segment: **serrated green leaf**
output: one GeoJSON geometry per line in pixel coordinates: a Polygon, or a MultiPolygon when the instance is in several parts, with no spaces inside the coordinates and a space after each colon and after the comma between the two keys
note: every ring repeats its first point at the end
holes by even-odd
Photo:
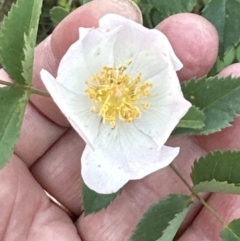
{"type": "Polygon", "coordinates": [[[50,15],[53,22],[55,26],[59,24],[69,13],[65,8],[58,6],[54,7],[50,10],[50,15]]]}
{"type": "Polygon", "coordinates": [[[233,63],[235,60],[235,52],[236,52],[235,48],[230,49],[227,53],[226,51],[226,53],[222,60],[218,57],[216,62],[215,65],[216,65],[215,67],[216,71],[214,75],[215,75],[221,71],[226,67],[233,63]]]}
{"type": "Polygon", "coordinates": [[[29,86],[32,82],[33,67],[34,55],[34,51],[36,43],[38,28],[39,21],[40,17],[42,4],[42,0],[38,1],[39,0],[32,0],[34,1],[34,3],[30,20],[30,25],[28,30],[24,35],[24,50],[23,48],[24,54],[24,58],[22,62],[23,69],[23,73],[22,74],[25,80],[25,81],[29,86]]]}
{"type": "Polygon", "coordinates": [[[225,227],[224,228],[221,233],[221,237],[222,237],[224,241],[240,241],[240,219],[236,219],[234,220],[225,227]]]}
{"type": "Polygon", "coordinates": [[[162,15],[162,18],[165,18],[171,15],[182,12],[188,12],[192,11],[197,2],[197,0],[157,0],[148,0],[148,1],[152,6],[160,11],[162,15]]]}
{"type": "Polygon", "coordinates": [[[233,184],[229,184],[229,183],[225,181],[226,182],[221,181],[217,181],[213,179],[214,180],[201,182],[199,184],[195,185],[193,189],[197,192],[210,192],[223,193],[240,194],[240,186],[233,184]]]}
{"type": "Polygon", "coordinates": [[[177,232],[179,228],[186,216],[189,210],[190,206],[189,204],[189,206],[182,210],[182,212],[177,213],[174,218],[173,220],[169,221],[169,223],[168,227],[164,230],[162,235],[161,238],[157,239],[157,241],[172,241],[177,232]]]}
{"type": "Polygon", "coordinates": [[[121,194],[121,188],[118,192],[110,194],[99,194],[87,187],[87,185],[83,184],[82,194],[83,198],[83,208],[86,216],[87,215],[95,213],[96,213],[101,210],[106,208],[113,202],[115,198],[121,194]]]}
{"type": "Polygon", "coordinates": [[[205,125],[204,120],[205,118],[204,113],[195,106],[192,106],[187,113],[180,121],[177,126],[177,128],[187,128],[200,129],[204,127],[205,125]]]}
{"type": "Polygon", "coordinates": [[[201,129],[193,129],[187,128],[181,129],[177,129],[172,133],[175,135],[182,135],[203,134],[205,135],[219,131],[226,127],[230,126],[230,122],[234,120],[237,116],[240,109],[240,78],[236,78],[228,77],[224,78],[220,78],[216,77],[208,77],[210,78],[203,77],[197,80],[192,80],[188,82],[182,84],[182,90],[186,99],[187,99],[194,105],[198,107],[204,113],[205,117],[205,126],[201,129]]]}
{"type": "Polygon", "coordinates": [[[24,58],[22,62],[22,66],[23,70],[22,75],[24,79],[26,84],[31,85],[32,81],[33,68],[34,52],[35,45],[36,39],[36,34],[35,30],[32,29],[29,34],[30,35],[24,35],[25,46],[23,50],[24,54],[24,58]]]}
{"type": "Polygon", "coordinates": [[[185,195],[181,195],[171,194],[157,203],[153,205],[147,210],[138,224],[130,240],[133,241],[172,241],[172,240],[180,226],[188,211],[192,202],[191,197],[185,195]]]}
{"type": "Polygon", "coordinates": [[[14,146],[18,139],[20,130],[25,109],[28,102],[29,94],[25,91],[16,87],[10,86],[12,87],[6,87],[0,88],[0,114],[1,112],[0,119],[0,168],[2,168],[12,155],[14,146]]]}
{"type": "Polygon", "coordinates": [[[239,173],[240,167],[240,152],[236,151],[225,151],[227,152],[216,151],[218,152],[210,153],[206,157],[202,157],[197,161],[194,164],[192,171],[191,176],[194,186],[194,190],[198,192],[207,192],[205,191],[218,192],[240,194],[240,177],[239,173]]]}
{"type": "Polygon", "coordinates": [[[13,4],[11,10],[8,14],[4,19],[0,34],[0,61],[6,71],[10,76],[13,80],[20,84],[27,84],[31,83],[31,79],[26,79],[23,75],[23,65],[25,69],[24,71],[24,75],[31,75],[27,71],[31,72],[31,68],[29,69],[30,64],[29,63],[33,57],[33,52],[30,54],[29,52],[30,46],[35,45],[35,36],[37,32],[38,23],[39,17],[41,10],[42,0],[18,0],[16,4],[13,4]],[[25,50],[25,40],[27,40],[27,45],[25,50]],[[22,61],[27,63],[23,64],[22,61]],[[26,51],[27,55],[25,56],[26,51]]]}
{"type": "Polygon", "coordinates": [[[240,27],[239,17],[240,7],[240,2],[236,0],[212,0],[204,8],[202,16],[203,16],[211,22],[216,28],[218,32],[220,41],[219,54],[220,58],[222,59],[227,50],[228,50],[239,43],[240,39],[240,35],[239,31],[240,27]]]}

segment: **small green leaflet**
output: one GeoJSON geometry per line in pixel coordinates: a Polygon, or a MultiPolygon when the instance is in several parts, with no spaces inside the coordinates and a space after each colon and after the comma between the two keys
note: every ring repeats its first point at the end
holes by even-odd
{"type": "Polygon", "coordinates": [[[240,177],[239,173],[240,167],[240,151],[226,151],[224,152],[218,151],[216,152],[210,153],[206,156],[201,158],[195,162],[192,171],[191,176],[194,186],[194,190],[197,192],[218,192],[227,193],[240,194],[240,177]]]}
{"type": "Polygon", "coordinates": [[[205,117],[205,126],[201,129],[179,128],[174,131],[172,135],[182,135],[203,134],[205,135],[219,131],[226,127],[230,126],[230,122],[234,120],[240,110],[240,78],[236,78],[228,77],[219,79],[216,75],[215,77],[208,77],[210,78],[203,77],[197,80],[192,80],[188,82],[182,83],[182,90],[185,97],[188,100],[195,106],[199,108],[204,113],[205,117]]]}
{"type": "Polygon", "coordinates": [[[220,58],[222,59],[227,50],[235,45],[235,46],[239,43],[240,39],[240,31],[239,33],[240,25],[239,17],[240,7],[240,1],[236,0],[211,0],[205,7],[203,11],[202,16],[209,20],[216,28],[218,32],[219,36],[220,43],[219,54],[220,58]]]}
{"type": "Polygon", "coordinates": [[[225,227],[224,228],[221,233],[221,237],[222,237],[224,241],[240,241],[240,219],[235,219],[237,220],[234,220],[225,227]]]}
{"type": "Polygon", "coordinates": [[[50,12],[51,18],[55,26],[59,24],[69,13],[65,8],[58,6],[54,7],[50,10],[50,12]]]}
{"type": "Polygon", "coordinates": [[[38,1],[36,0],[32,0],[34,1],[34,3],[31,14],[28,14],[32,17],[28,20],[30,21],[30,25],[28,30],[24,35],[24,46],[25,44],[24,51],[24,58],[22,62],[23,69],[23,73],[22,74],[25,80],[28,85],[32,84],[33,65],[34,57],[34,50],[36,43],[38,28],[39,21],[40,17],[42,4],[42,0],[38,1]]]}
{"type": "Polygon", "coordinates": [[[115,198],[121,194],[121,188],[117,193],[109,194],[99,194],[87,187],[87,185],[83,184],[82,194],[83,198],[83,208],[86,216],[87,215],[95,213],[96,213],[101,210],[106,208],[113,202],[115,198]]]}
{"type": "Polygon", "coordinates": [[[10,76],[13,80],[20,84],[31,84],[31,78],[27,79],[24,77],[29,76],[32,68],[29,63],[33,57],[33,50],[30,54],[30,48],[25,45],[26,39],[29,46],[35,45],[35,40],[38,26],[38,22],[39,18],[41,12],[42,0],[18,0],[16,4],[13,4],[11,10],[8,14],[4,19],[0,34],[0,61],[6,71],[10,76]]]}
{"type": "Polygon", "coordinates": [[[149,4],[153,5],[152,6],[160,11],[163,19],[171,15],[182,12],[188,12],[192,11],[197,2],[197,0],[157,0],[148,0],[149,4]]]}
{"type": "Polygon", "coordinates": [[[223,193],[240,194],[240,186],[234,184],[230,184],[226,181],[217,181],[213,179],[214,180],[201,182],[195,186],[194,187],[195,192],[210,192],[223,193]]]}
{"type": "Polygon", "coordinates": [[[0,114],[1,112],[0,125],[0,167],[1,169],[10,158],[13,152],[14,145],[18,139],[24,113],[26,106],[28,102],[28,97],[29,97],[27,92],[16,87],[6,87],[0,88],[0,114]]]}
{"type": "MultiPolygon", "coordinates": [[[[42,0],[18,0],[16,4],[13,4],[8,16],[4,18],[3,25],[0,34],[0,57],[3,67],[13,80],[22,85],[31,85],[32,81],[32,75],[34,52],[39,18],[41,11],[42,0]]],[[[12,87],[6,87],[0,88],[0,151],[1,155],[0,160],[0,167],[3,167],[12,155],[14,146],[18,139],[25,109],[29,98],[30,92],[22,90],[16,87],[10,86],[12,87]]]]}
{"type": "Polygon", "coordinates": [[[180,121],[177,126],[177,128],[189,128],[200,129],[204,127],[205,126],[204,119],[205,119],[204,114],[203,112],[199,110],[200,109],[195,106],[192,106],[187,113],[180,121]]]}
{"type": "Polygon", "coordinates": [[[176,233],[189,210],[191,203],[192,205],[192,200],[190,196],[183,195],[171,194],[150,207],[145,213],[140,221],[137,226],[133,234],[130,239],[132,241],[172,241],[176,233]]]}

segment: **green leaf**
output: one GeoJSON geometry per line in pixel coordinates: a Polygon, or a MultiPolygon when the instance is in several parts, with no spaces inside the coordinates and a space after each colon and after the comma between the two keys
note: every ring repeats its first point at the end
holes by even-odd
{"type": "Polygon", "coordinates": [[[82,5],[87,3],[93,0],[80,0],[81,4],[82,5]]]}
{"type": "Polygon", "coordinates": [[[223,193],[240,194],[240,187],[234,184],[229,184],[228,182],[224,181],[222,181],[220,182],[213,179],[214,180],[201,182],[200,183],[193,187],[196,192],[210,192],[223,193]]]}
{"type": "Polygon", "coordinates": [[[240,241],[240,219],[236,219],[234,220],[225,227],[224,228],[221,233],[221,237],[222,237],[224,241],[240,241]]]}
{"type": "Polygon", "coordinates": [[[236,58],[239,63],[240,61],[240,46],[239,44],[236,50],[236,58]]]}
{"type": "Polygon", "coordinates": [[[203,16],[211,22],[216,28],[218,32],[220,41],[219,54],[220,58],[222,59],[224,55],[227,51],[228,50],[239,43],[240,39],[240,35],[239,31],[240,27],[239,17],[240,7],[240,2],[237,0],[212,0],[204,8],[202,16],[203,16]]]}
{"type": "Polygon", "coordinates": [[[165,18],[171,15],[182,12],[188,12],[192,11],[197,2],[197,0],[157,0],[148,0],[149,4],[160,11],[162,15],[162,18],[165,18]]]}
{"type": "Polygon", "coordinates": [[[65,8],[58,6],[54,7],[50,10],[50,15],[53,22],[55,26],[59,24],[69,13],[70,12],[65,9],[65,8]]]}
{"type": "Polygon", "coordinates": [[[28,100],[29,94],[25,91],[16,87],[10,86],[12,87],[4,87],[0,88],[0,133],[0,168],[2,168],[12,155],[14,146],[18,139],[21,126],[24,113],[28,100]]]}
{"type": "Polygon", "coordinates": [[[118,192],[110,194],[99,194],[87,187],[87,185],[83,184],[83,188],[82,192],[83,198],[83,207],[85,214],[86,215],[87,215],[98,212],[99,211],[106,208],[113,202],[115,198],[121,194],[121,188],[118,192]]]}
{"type": "Polygon", "coordinates": [[[145,213],[140,221],[137,226],[130,240],[133,241],[172,241],[176,233],[189,210],[192,201],[191,197],[185,195],[181,195],[171,194],[150,207],[145,213]]]}
{"type": "Polygon", "coordinates": [[[194,186],[194,190],[197,192],[218,192],[227,193],[240,194],[240,177],[239,173],[240,167],[240,152],[236,151],[225,151],[227,152],[216,151],[218,152],[210,153],[206,157],[202,157],[197,161],[194,164],[191,176],[194,186]]]}
{"type": "Polygon", "coordinates": [[[177,126],[177,128],[189,128],[200,129],[204,127],[205,126],[204,119],[205,119],[204,114],[200,109],[195,106],[192,106],[187,113],[180,121],[177,126]]]}
{"type": "Polygon", "coordinates": [[[30,63],[32,63],[33,55],[33,48],[30,52],[30,50],[35,44],[37,30],[39,17],[41,10],[42,0],[18,0],[16,4],[13,4],[11,10],[8,14],[4,19],[0,34],[0,61],[6,71],[10,76],[13,80],[20,84],[27,84],[31,83],[31,78],[26,79],[30,74],[32,67],[30,63]],[[25,46],[25,41],[28,43],[25,46]]]}
{"type": "Polygon", "coordinates": [[[33,0],[35,4],[33,5],[31,17],[30,22],[30,26],[27,33],[24,33],[24,50],[23,48],[24,54],[24,58],[22,62],[23,72],[22,74],[27,84],[29,85],[32,83],[33,67],[34,55],[34,51],[36,43],[38,30],[38,26],[41,12],[42,2],[42,1],[33,0]]]}
{"type": "MultiPolygon", "coordinates": [[[[151,20],[151,15],[150,17],[152,11],[156,10],[157,12],[157,10],[153,8],[153,6],[147,1],[149,0],[141,0],[138,4],[138,5],[141,10],[143,17],[143,25],[148,28],[152,28],[154,27],[153,20],[152,18],[151,20]]],[[[161,16],[160,17],[161,19],[161,16]]]]}
{"type": "Polygon", "coordinates": [[[193,80],[186,82],[182,84],[182,90],[186,99],[187,99],[194,105],[200,109],[204,113],[205,117],[205,126],[201,129],[189,129],[191,128],[178,129],[172,134],[176,135],[182,135],[203,134],[205,135],[219,131],[224,128],[230,126],[230,122],[234,120],[237,116],[237,114],[240,110],[240,78],[233,78],[229,76],[225,78],[212,77],[206,78],[206,76],[197,80],[193,80]]]}
{"type": "Polygon", "coordinates": [[[226,67],[233,63],[235,59],[235,52],[236,52],[235,48],[231,48],[229,51],[228,50],[222,60],[218,57],[216,65],[216,69],[217,73],[218,73],[226,67]]]}

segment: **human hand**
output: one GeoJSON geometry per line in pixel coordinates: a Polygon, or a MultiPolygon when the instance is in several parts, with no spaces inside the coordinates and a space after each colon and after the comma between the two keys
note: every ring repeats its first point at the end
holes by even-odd
{"type": "MultiPolygon", "coordinates": [[[[81,201],[80,156],[84,148],[84,143],[70,126],[53,102],[49,99],[38,96],[32,96],[31,101],[27,108],[20,138],[15,150],[15,154],[7,165],[0,173],[0,199],[1,219],[0,238],[7,241],[22,240],[36,241],[41,240],[79,240],[92,241],[97,240],[112,241],[118,241],[128,240],[134,227],[146,209],[157,200],[171,193],[190,193],[187,188],[169,167],[154,173],[139,181],[132,181],[127,184],[121,196],[117,198],[111,206],[95,215],[84,217],[81,212],[81,201]],[[71,212],[72,220],[67,213],[50,201],[46,195],[44,189],[57,199],[71,212]]],[[[90,27],[97,26],[98,19],[107,13],[112,12],[120,14],[141,23],[141,15],[128,1],[97,0],[85,5],[74,12],[57,27],[53,34],[36,48],[34,75],[34,84],[37,89],[44,89],[39,74],[41,69],[46,69],[54,75],[57,70],[59,62],[68,48],[77,38],[79,26],[90,27]]],[[[217,48],[217,39],[215,30],[202,17],[195,20],[193,15],[184,18],[189,21],[179,20],[176,16],[171,19],[175,21],[163,22],[158,26],[169,38],[176,53],[185,66],[179,74],[181,80],[206,74],[215,60],[217,48]],[[186,39],[190,42],[186,45],[186,39]],[[198,22],[199,26],[194,25],[198,22]],[[199,36],[203,33],[204,37],[199,36]]],[[[190,183],[189,173],[194,160],[208,151],[217,148],[239,148],[240,143],[237,136],[240,121],[236,120],[234,126],[222,132],[199,138],[181,137],[173,139],[167,144],[181,147],[181,152],[174,163],[190,183]],[[233,138],[229,141],[229,132],[234,132],[233,138]]],[[[196,201],[179,233],[179,240],[220,240],[219,235],[222,225],[196,201]]],[[[216,211],[227,221],[240,216],[239,209],[240,197],[232,195],[225,195],[214,194],[205,196],[216,211]]],[[[238,68],[234,70],[226,70],[225,74],[235,73],[239,74],[238,68]]],[[[6,80],[7,76],[2,70],[1,77],[6,80]]]]}

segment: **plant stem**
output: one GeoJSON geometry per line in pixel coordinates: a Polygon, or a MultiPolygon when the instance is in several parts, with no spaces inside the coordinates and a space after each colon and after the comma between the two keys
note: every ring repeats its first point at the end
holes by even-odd
{"type": "Polygon", "coordinates": [[[51,97],[51,95],[47,92],[46,92],[39,90],[33,88],[33,87],[25,85],[21,85],[16,83],[7,82],[7,81],[0,80],[0,84],[8,86],[14,86],[24,90],[30,91],[33,94],[35,94],[47,97],[51,97]]]}
{"type": "Polygon", "coordinates": [[[170,166],[175,173],[187,187],[189,189],[193,196],[195,196],[205,207],[206,208],[219,220],[222,225],[227,226],[227,224],[213,208],[201,197],[194,191],[191,185],[187,182],[183,176],[176,167],[172,164],[170,164],[170,166]]]}

